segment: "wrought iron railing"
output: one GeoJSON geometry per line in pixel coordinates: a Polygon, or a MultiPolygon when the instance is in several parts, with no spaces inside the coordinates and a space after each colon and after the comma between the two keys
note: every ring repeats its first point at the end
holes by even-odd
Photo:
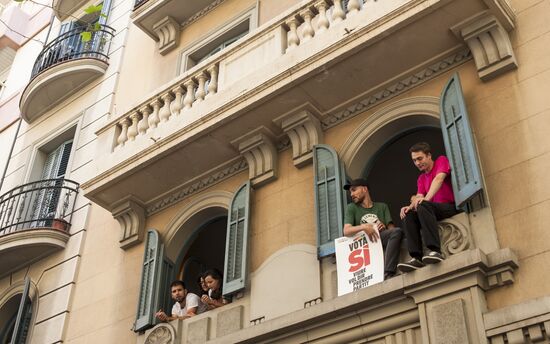
{"type": "Polygon", "coordinates": [[[28,183],[15,188],[0,196],[0,236],[12,233],[17,231],[41,228],[51,228],[65,231],[69,230],[75,205],[76,197],[79,190],[79,184],[73,181],[65,179],[48,179],[39,181],[28,183]]]}
{"type": "Polygon", "coordinates": [[[134,7],[135,10],[137,8],[149,0],[135,0],[134,7]]]}
{"type": "Polygon", "coordinates": [[[68,61],[81,58],[94,58],[107,62],[111,43],[114,33],[114,29],[106,25],[101,25],[101,29],[96,31],[91,31],[91,37],[88,41],[84,41],[82,33],[87,31],[85,27],[79,27],[62,34],[50,43],[44,47],[42,51],[37,58],[33,67],[32,76],[33,77],[50,67],[57,64],[68,61]]]}

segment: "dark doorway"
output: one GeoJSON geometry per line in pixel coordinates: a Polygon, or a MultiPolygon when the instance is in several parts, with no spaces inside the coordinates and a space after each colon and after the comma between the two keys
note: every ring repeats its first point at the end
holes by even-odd
{"type": "Polygon", "coordinates": [[[227,217],[222,217],[213,220],[202,226],[198,231],[189,248],[183,257],[178,276],[184,281],[188,290],[198,295],[201,295],[197,281],[200,274],[210,268],[215,268],[222,272],[224,271],[225,247],[226,235],[227,217]]]}
{"type": "Polygon", "coordinates": [[[432,147],[432,154],[434,159],[445,152],[443,140],[441,132],[439,128],[433,128],[425,127],[412,130],[391,139],[372,157],[365,167],[363,175],[368,180],[370,192],[374,201],[387,203],[390,209],[392,218],[396,226],[401,226],[401,221],[399,217],[400,208],[409,204],[410,196],[417,193],[416,182],[419,172],[412,162],[408,149],[414,144],[423,141],[428,142],[432,147]]]}

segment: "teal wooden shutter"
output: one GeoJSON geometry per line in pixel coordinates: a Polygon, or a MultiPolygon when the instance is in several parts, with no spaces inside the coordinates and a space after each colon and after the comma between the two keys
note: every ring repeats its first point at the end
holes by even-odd
{"type": "Polygon", "coordinates": [[[29,296],[30,288],[30,278],[26,276],[25,281],[24,288],[19,307],[15,325],[14,330],[12,337],[11,344],[25,344],[32,318],[32,302],[29,296]]]}
{"type": "Polygon", "coordinates": [[[245,288],[247,276],[247,263],[249,220],[250,182],[248,182],[238,188],[231,202],[228,212],[224,272],[223,295],[231,295],[245,288]]]}
{"type": "Polygon", "coordinates": [[[456,72],[448,82],[442,91],[440,105],[441,126],[446,152],[452,169],[451,178],[457,207],[461,207],[470,199],[482,190],[482,182],[480,169],[466,107],[458,74],[456,72]]]}
{"type": "Polygon", "coordinates": [[[315,173],[314,179],[315,197],[315,209],[318,237],[318,254],[320,258],[335,253],[334,246],[334,239],[342,236],[343,224],[343,208],[344,204],[343,179],[343,172],[337,154],[334,149],[327,145],[315,145],[313,149],[313,161],[315,173]]]}
{"type": "Polygon", "coordinates": [[[160,278],[159,285],[159,295],[157,304],[153,308],[155,312],[159,309],[164,309],[168,315],[171,311],[173,300],[172,302],[171,294],[170,285],[174,278],[174,264],[165,255],[165,251],[164,244],[161,244],[161,250],[160,257],[162,257],[162,264],[159,265],[160,270],[159,274],[160,278]]]}
{"type": "Polygon", "coordinates": [[[157,230],[151,229],[147,231],[142,271],[141,282],[136,320],[134,326],[134,332],[142,331],[154,325],[154,314],[157,310],[158,302],[157,304],[160,278],[159,273],[159,265],[162,265],[161,256],[162,246],[157,230]]]}

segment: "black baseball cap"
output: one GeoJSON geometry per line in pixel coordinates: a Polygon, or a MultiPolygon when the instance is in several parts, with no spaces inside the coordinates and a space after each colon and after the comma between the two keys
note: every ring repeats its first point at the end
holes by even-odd
{"type": "Polygon", "coordinates": [[[344,185],[344,190],[349,190],[351,187],[356,186],[364,186],[368,187],[368,184],[366,180],[361,178],[359,179],[355,179],[350,182],[349,183],[344,185]]]}

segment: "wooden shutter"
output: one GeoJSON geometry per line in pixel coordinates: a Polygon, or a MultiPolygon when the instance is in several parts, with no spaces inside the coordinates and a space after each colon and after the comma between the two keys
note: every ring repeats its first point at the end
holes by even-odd
{"type": "Polygon", "coordinates": [[[160,269],[158,265],[162,265],[161,256],[162,247],[158,231],[151,229],[147,231],[142,271],[141,282],[136,320],[134,326],[134,332],[143,331],[154,325],[154,314],[157,310],[157,303],[159,292],[160,278],[159,273],[160,269]]]}
{"type": "Polygon", "coordinates": [[[440,104],[441,126],[446,151],[451,167],[451,178],[457,207],[462,207],[466,201],[470,199],[482,190],[482,185],[481,174],[476,152],[473,136],[470,125],[467,111],[458,74],[456,72],[448,82],[442,91],[440,104]]]}
{"type": "Polygon", "coordinates": [[[30,288],[30,278],[26,276],[25,281],[24,288],[19,307],[15,325],[14,330],[12,337],[11,344],[25,344],[32,318],[32,302],[29,296],[30,288]]]}
{"type": "Polygon", "coordinates": [[[228,212],[224,272],[223,295],[230,295],[245,288],[247,276],[247,263],[248,241],[250,189],[250,182],[248,182],[239,187],[232,200],[228,212]]]}
{"type": "Polygon", "coordinates": [[[175,278],[174,273],[174,264],[165,255],[165,248],[164,244],[161,244],[160,253],[159,257],[162,257],[162,264],[159,265],[160,272],[159,273],[159,296],[155,305],[153,308],[155,312],[159,309],[163,309],[170,315],[173,301],[171,295],[170,285],[175,278]]]}
{"type": "Polygon", "coordinates": [[[343,188],[343,172],[336,152],[330,146],[321,144],[313,147],[313,159],[315,174],[314,178],[315,198],[315,209],[318,237],[318,252],[320,258],[329,255],[334,254],[334,239],[342,236],[344,196],[343,188]]]}

